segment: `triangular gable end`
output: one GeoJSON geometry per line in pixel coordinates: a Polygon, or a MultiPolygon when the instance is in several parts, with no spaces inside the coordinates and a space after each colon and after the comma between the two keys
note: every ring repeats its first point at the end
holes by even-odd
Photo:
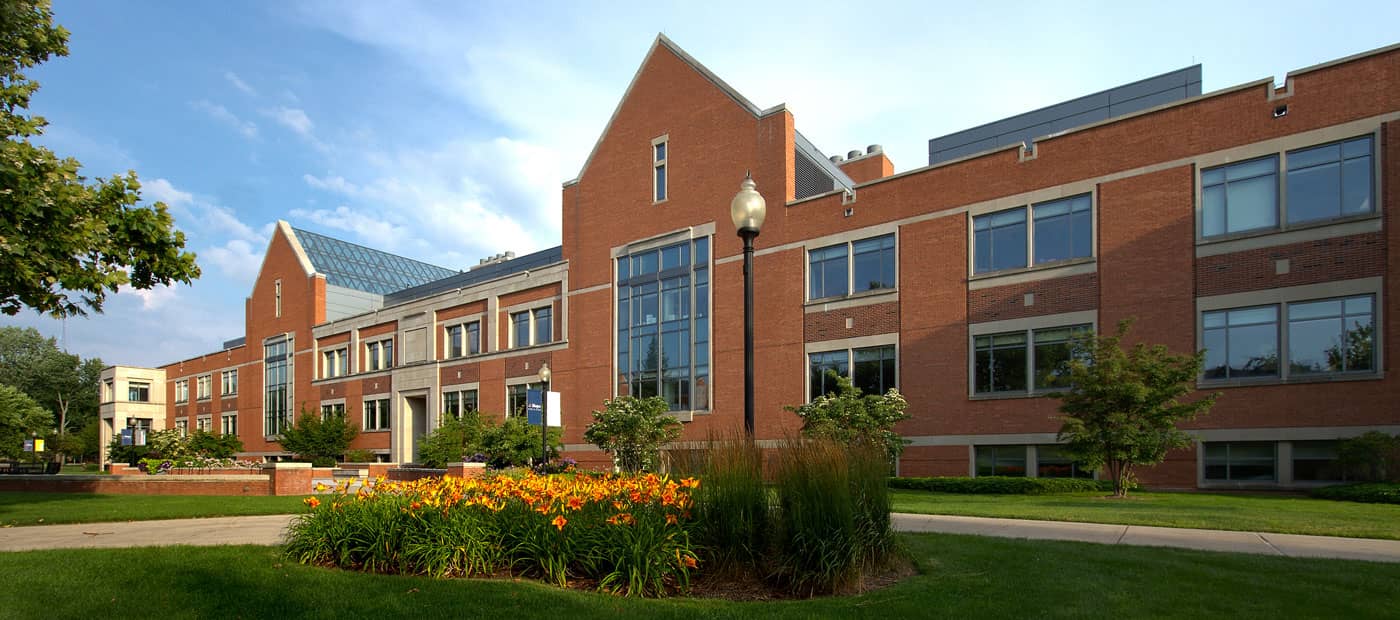
{"type": "Polygon", "coordinates": [[[647,66],[652,60],[658,49],[663,47],[710,82],[743,109],[747,111],[756,119],[765,117],[785,110],[785,104],[779,104],[766,109],[761,109],[691,56],[662,33],[659,33],[618,102],[576,177],[562,184],[566,187],[576,184],[581,180],[621,110],[647,66]]]}
{"type": "Polygon", "coordinates": [[[283,220],[278,220],[273,234],[264,253],[257,275],[254,280],[254,286],[260,281],[274,243],[279,235],[284,238],[304,271],[308,277],[315,275],[316,270],[289,223],[283,220]]]}

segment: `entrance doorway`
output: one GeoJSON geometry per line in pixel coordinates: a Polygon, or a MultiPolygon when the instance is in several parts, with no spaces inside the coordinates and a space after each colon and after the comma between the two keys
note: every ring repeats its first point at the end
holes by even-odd
{"type": "Polygon", "coordinates": [[[428,421],[427,396],[406,396],[404,400],[407,415],[403,416],[408,424],[407,433],[410,439],[411,445],[410,450],[411,460],[415,462],[419,461],[419,450],[422,439],[428,431],[428,421]]]}

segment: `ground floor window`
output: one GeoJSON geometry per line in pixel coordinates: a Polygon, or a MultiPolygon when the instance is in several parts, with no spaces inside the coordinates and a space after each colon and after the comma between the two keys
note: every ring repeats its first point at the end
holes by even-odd
{"type": "Polygon", "coordinates": [[[180,419],[175,421],[175,427],[177,431],[179,431],[180,436],[183,437],[187,435],[188,429],[188,421],[184,419],[180,419]]]}
{"type": "Polygon", "coordinates": [[[1021,477],[1026,476],[1026,446],[975,446],[976,476],[1010,476],[1021,477]]]}
{"type": "Polygon", "coordinates": [[[237,413],[227,412],[221,416],[221,434],[226,435],[237,435],[238,431],[237,418],[237,413]]]}
{"type": "Polygon", "coordinates": [[[442,412],[454,418],[460,418],[463,413],[478,410],[478,390],[473,389],[469,390],[456,390],[443,393],[443,405],[442,412]]]}
{"type": "Polygon", "coordinates": [[[530,383],[524,384],[511,385],[507,387],[507,416],[524,416],[527,402],[527,394],[528,390],[544,390],[544,383],[530,383]]]}
{"type": "Polygon", "coordinates": [[[390,400],[386,398],[364,401],[363,429],[367,431],[376,430],[386,430],[390,429],[390,400]]]}
{"type": "Polygon", "coordinates": [[[1237,481],[1272,482],[1277,480],[1276,461],[1276,444],[1272,442],[1218,442],[1204,444],[1204,479],[1212,481],[1237,481]]]}
{"type": "Polygon", "coordinates": [[[832,373],[850,379],[853,385],[865,395],[884,395],[888,390],[897,388],[897,365],[895,344],[872,347],[809,353],[809,397],[813,399],[836,391],[836,381],[832,373]],[[854,377],[850,371],[854,369],[854,377]]]}
{"type": "Polygon", "coordinates": [[[1338,462],[1338,441],[1293,441],[1292,446],[1292,461],[1293,477],[1294,481],[1325,482],[1341,481],[1344,477],[1338,462]]]}
{"type": "Polygon", "coordinates": [[[324,420],[333,417],[344,417],[346,410],[345,403],[338,403],[336,404],[326,404],[321,406],[321,418],[324,420]]]}
{"type": "Polygon", "coordinates": [[[1086,469],[1063,452],[1061,446],[1049,445],[1037,446],[1036,454],[1037,468],[1037,476],[1044,478],[1082,478],[1091,479],[1095,476],[1093,470],[1086,469]]]}
{"type": "Polygon", "coordinates": [[[196,430],[207,433],[212,431],[212,418],[209,416],[202,416],[197,418],[196,423],[196,430]]]}

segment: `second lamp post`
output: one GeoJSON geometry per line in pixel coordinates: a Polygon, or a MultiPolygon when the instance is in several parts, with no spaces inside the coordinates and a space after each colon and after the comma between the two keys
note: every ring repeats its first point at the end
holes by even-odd
{"type": "Polygon", "coordinates": [[[746,177],[741,183],[741,188],[731,202],[731,219],[744,243],[743,253],[744,259],[744,369],[745,373],[744,388],[744,427],[746,438],[753,441],[755,432],[754,406],[753,319],[753,239],[758,236],[766,215],[766,204],[750,175],[746,173],[746,177]]]}

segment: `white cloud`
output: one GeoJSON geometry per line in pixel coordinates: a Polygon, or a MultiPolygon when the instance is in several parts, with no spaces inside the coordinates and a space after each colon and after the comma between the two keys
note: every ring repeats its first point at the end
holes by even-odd
{"type": "Polygon", "coordinates": [[[236,74],[231,71],[226,71],[224,74],[224,78],[237,89],[245,94],[252,96],[256,96],[257,92],[255,89],[243,80],[236,74]]]}
{"type": "Polygon", "coordinates": [[[241,239],[232,239],[223,245],[204,249],[198,253],[201,261],[216,266],[227,276],[246,289],[250,289],[262,262],[265,243],[256,246],[248,241],[241,239]]]}
{"type": "Polygon", "coordinates": [[[142,309],[148,311],[155,310],[166,306],[178,300],[179,296],[176,287],[170,286],[157,286],[150,289],[136,289],[125,286],[121,286],[118,292],[131,295],[140,300],[142,309]]]}
{"type": "Polygon", "coordinates": [[[205,100],[199,100],[191,103],[192,107],[205,113],[215,120],[233,128],[246,138],[256,138],[258,134],[258,129],[255,123],[241,119],[222,105],[205,100]]]}
{"type": "Polygon", "coordinates": [[[156,178],[142,183],[142,190],[146,198],[156,201],[163,202],[172,207],[182,207],[191,204],[193,200],[193,194],[175,188],[169,181],[163,178],[156,178]]]}
{"type": "Polygon", "coordinates": [[[348,196],[356,196],[361,193],[361,189],[354,184],[339,176],[334,176],[318,177],[308,174],[304,174],[303,179],[310,186],[314,188],[329,191],[348,196]]]}
{"type": "Polygon", "coordinates": [[[314,124],[304,110],[297,108],[292,108],[284,106],[279,106],[275,108],[264,110],[263,113],[285,127],[304,137],[311,137],[314,124]]]}

